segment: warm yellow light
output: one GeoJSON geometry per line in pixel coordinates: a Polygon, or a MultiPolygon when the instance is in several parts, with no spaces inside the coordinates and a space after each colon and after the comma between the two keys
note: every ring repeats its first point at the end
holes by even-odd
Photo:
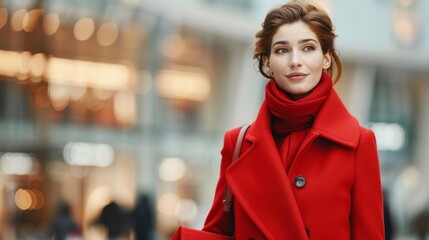
{"type": "Polygon", "coordinates": [[[175,215],[175,212],[180,200],[180,198],[175,194],[171,193],[167,193],[160,197],[160,198],[157,205],[158,210],[164,214],[169,215],[175,215]]]}
{"type": "Polygon", "coordinates": [[[51,100],[53,108],[58,111],[64,110],[68,105],[69,103],[70,97],[69,92],[67,86],[58,84],[49,84],[49,96],[51,100]]]}
{"type": "Polygon", "coordinates": [[[407,166],[400,175],[399,180],[403,187],[408,190],[412,190],[416,188],[421,182],[421,175],[418,169],[414,166],[407,166]]]}
{"type": "Polygon", "coordinates": [[[27,32],[32,32],[35,28],[43,13],[43,10],[41,9],[33,9],[25,14],[23,20],[23,30],[27,32]]]}
{"type": "Polygon", "coordinates": [[[93,95],[96,99],[104,101],[111,99],[114,94],[114,91],[110,90],[97,88],[98,89],[91,89],[91,95],[93,95]]]}
{"type": "Polygon", "coordinates": [[[19,78],[17,79],[22,80],[26,80],[31,76],[39,79],[31,79],[34,81],[39,81],[43,74],[45,70],[46,58],[43,54],[39,54],[31,55],[31,53],[27,51],[23,52],[3,51],[0,50],[0,75],[19,78]]]}
{"type": "Polygon", "coordinates": [[[409,46],[413,43],[415,38],[416,32],[415,26],[411,20],[406,18],[401,18],[403,19],[396,19],[395,24],[395,32],[398,37],[404,45],[409,46]]]}
{"type": "Polygon", "coordinates": [[[8,13],[6,8],[0,8],[0,29],[1,29],[6,25],[8,18],[8,13]]]}
{"type": "Polygon", "coordinates": [[[106,23],[102,25],[101,25],[97,32],[97,40],[100,46],[109,46],[113,44],[116,40],[118,37],[119,31],[118,26],[114,23],[106,23]]]}
{"type": "Polygon", "coordinates": [[[12,77],[16,77],[15,76],[18,70],[19,54],[18,52],[6,51],[4,51],[0,50],[0,63],[1,61],[0,68],[0,74],[4,76],[12,77]]]}
{"type": "Polygon", "coordinates": [[[93,67],[98,67],[92,73],[94,79],[92,83],[94,87],[110,89],[117,90],[125,90],[131,87],[131,72],[125,65],[113,64],[109,64],[99,63],[98,65],[93,67]]]}
{"type": "Polygon", "coordinates": [[[34,55],[30,58],[29,69],[30,67],[30,72],[32,79],[33,82],[38,82],[42,80],[42,77],[45,71],[47,63],[47,60],[45,55],[41,53],[39,53],[34,55]]]}
{"type": "Polygon", "coordinates": [[[184,161],[180,158],[167,158],[161,163],[158,170],[159,176],[162,180],[169,182],[177,181],[184,177],[186,173],[186,165],[184,161]]]}
{"type": "Polygon", "coordinates": [[[26,51],[19,53],[19,57],[16,59],[18,60],[17,65],[17,72],[16,77],[20,80],[24,80],[28,79],[30,72],[30,64],[31,58],[32,56],[30,52],[26,51]]]}
{"type": "Polygon", "coordinates": [[[97,216],[102,208],[112,201],[113,197],[113,188],[107,185],[101,185],[97,187],[90,193],[86,203],[86,207],[84,212],[84,216],[86,221],[97,216]]]}
{"type": "Polygon", "coordinates": [[[162,70],[158,73],[157,80],[157,89],[160,96],[180,100],[199,101],[203,101],[207,99],[210,95],[211,89],[210,81],[208,76],[202,69],[190,68],[186,68],[181,70],[167,69],[162,70]]]}
{"type": "Polygon", "coordinates": [[[73,101],[77,101],[81,99],[85,96],[87,92],[87,88],[86,87],[76,86],[70,86],[69,89],[70,99],[73,101]]]}
{"type": "Polygon", "coordinates": [[[49,13],[44,17],[44,21],[43,26],[45,34],[49,36],[53,35],[58,29],[60,25],[60,20],[58,14],[54,13],[49,13]]]}
{"type": "Polygon", "coordinates": [[[44,195],[40,190],[32,188],[33,189],[27,189],[19,188],[15,193],[15,203],[18,208],[25,211],[26,210],[37,210],[42,208],[45,204],[45,199],[44,195]]]}
{"type": "Polygon", "coordinates": [[[32,189],[26,189],[26,190],[30,196],[31,198],[31,204],[28,209],[28,210],[32,210],[36,209],[36,208],[38,205],[38,196],[34,193],[32,189]]]}
{"type": "Polygon", "coordinates": [[[134,93],[130,91],[122,91],[124,92],[119,92],[115,94],[114,99],[114,110],[115,118],[121,125],[130,126],[128,127],[134,126],[135,123],[137,119],[137,101],[134,93]]]}
{"type": "Polygon", "coordinates": [[[27,10],[25,9],[20,9],[16,11],[15,11],[12,16],[11,21],[11,26],[12,30],[17,31],[22,31],[23,29],[23,21],[24,17],[27,13],[27,10]]]}
{"type": "Polygon", "coordinates": [[[22,210],[29,210],[32,204],[32,197],[28,191],[24,189],[18,189],[15,194],[15,203],[18,208],[22,210]]]}
{"type": "MultiPolygon", "coordinates": [[[[135,85],[134,83],[136,74],[131,65],[108,63],[103,63],[77,60],[52,57],[48,58],[41,53],[33,55],[29,52],[22,52],[6,51],[0,50],[0,76],[16,77],[21,80],[25,80],[31,77],[33,81],[37,82],[43,79],[53,84],[81,87],[82,89],[91,88],[97,89],[97,97],[103,100],[112,97],[112,91],[128,91],[134,89],[135,85]]],[[[73,99],[77,99],[81,97],[81,91],[78,92],[79,97],[73,97],[73,99]]]]}
{"type": "Polygon", "coordinates": [[[131,86],[131,69],[124,65],[118,64],[98,63],[86,61],[74,60],[58,58],[49,58],[46,74],[46,77],[49,82],[63,84],[112,90],[128,90],[131,86]]]}
{"type": "Polygon", "coordinates": [[[45,199],[44,195],[40,190],[36,189],[32,189],[30,190],[34,193],[37,200],[37,203],[34,208],[36,210],[41,209],[45,204],[45,199]]]}
{"type": "Polygon", "coordinates": [[[393,26],[395,35],[400,42],[403,46],[408,47],[412,46],[416,41],[419,34],[419,28],[417,18],[418,17],[410,12],[410,10],[399,8],[400,9],[395,9],[393,17],[393,26]]]}
{"type": "Polygon", "coordinates": [[[89,39],[93,33],[95,28],[95,24],[93,20],[90,18],[80,18],[75,24],[73,32],[75,38],[80,41],[84,41],[89,39]]]}

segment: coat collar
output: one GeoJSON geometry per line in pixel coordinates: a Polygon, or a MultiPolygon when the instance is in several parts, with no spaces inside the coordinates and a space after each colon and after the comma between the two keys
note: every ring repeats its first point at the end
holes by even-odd
{"type": "MultiPolygon", "coordinates": [[[[359,140],[359,136],[360,126],[358,121],[348,111],[334,89],[332,89],[329,94],[325,102],[322,106],[317,115],[312,126],[312,130],[321,136],[338,144],[351,148],[356,148],[359,140]]],[[[268,107],[265,102],[263,102],[259,114],[246,135],[246,139],[253,141],[264,131],[271,128],[271,119],[268,107]]]]}
{"type": "Polygon", "coordinates": [[[359,140],[360,130],[360,126],[358,120],[350,114],[339,97],[335,90],[333,89],[328,96],[327,100],[322,106],[313,124],[312,129],[317,132],[323,137],[332,141],[350,148],[356,148],[358,144],[359,140]]]}
{"type": "MultiPolygon", "coordinates": [[[[297,203],[295,199],[292,186],[293,176],[289,177],[285,171],[272,135],[269,109],[264,101],[256,120],[247,132],[244,143],[250,145],[235,162],[230,165],[226,173],[227,181],[236,199],[259,229],[269,239],[287,239],[304,240],[308,239],[305,230],[305,226],[297,203]]],[[[302,143],[308,147],[318,137],[323,137],[342,146],[353,148],[357,146],[359,135],[359,125],[356,119],[350,115],[333,89],[324,104],[319,111],[311,129],[302,143]]]]}

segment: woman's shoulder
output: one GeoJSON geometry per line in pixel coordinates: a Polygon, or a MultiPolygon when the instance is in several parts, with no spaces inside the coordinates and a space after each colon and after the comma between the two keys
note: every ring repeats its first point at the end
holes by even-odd
{"type": "Polygon", "coordinates": [[[366,125],[364,125],[360,124],[359,127],[361,136],[362,135],[375,135],[374,131],[370,126],[366,125]]]}
{"type": "Polygon", "coordinates": [[[245,131],[251,125],[249,124],[244,124],[246,125],[237,126],[229,129],[225,131],[224,138],[224,147],[222,151],[223,152],[227,151],[232,150],[236,143],[241,130],[243,130],[244,131],[243,134],[244,136],[245,131]]]}
{"type": "Polygon", "coordinates": [[[225,141],[232,141],[234,143],[240,133],[241,130],[245,131],[251,125],[249,124],[245,124],[243,125],[234,127],[227,130],[226,129],[225,136],[225,141]]]}

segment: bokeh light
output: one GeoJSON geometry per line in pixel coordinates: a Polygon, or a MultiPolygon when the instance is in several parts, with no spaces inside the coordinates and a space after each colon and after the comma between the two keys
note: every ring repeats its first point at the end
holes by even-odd
{"type": "Polygon", "coordinates": [[[28,11],[24,16],[22,22],[23,20],[23,30],[26,32],[33,32],[36,27],[38,23],[38,21],[40,21],[42,17],[43,11],[42,9],[35,9],[28,11]]]}
{"type": "Polygon", "coordinates": [[[159,176],[163,181],[172,182],[177,181],[184,177],[186,173],[186,169],[187,169],[185,162],[180,158],[167,158],[162,161],[162,162],[159,167],[158,174],[159,172],[159,176]]]}
{"type": "Polygon", "coordinates": [[[8,18],[8,12],[6,8],[0,8],[0,29],[1,29],[6,25],[8,18]]]}
{"type": "Polygon", "coordinates": [[[60,24],[60,19],[57,13],[50,13],[44,16],[44,23],[43,28],[46,35],[50,36],[56,33],[59,28],[60,24]]]}
{"type": "Polygon", "coordinates": [[[114,44],[118,37],[119,33],[119,29],[117,25],[117,24],[110,22],[106,23],[105,23],[100,26],[97,32],[97,41],[99,45],[104,46],[109,46],[113,44],[114,44]]]}
{"type": "Polygon", "coordinates": [[[80,41],[85,41],[89,39],[92,35],[94,32],[95,28],[95,24],[93,19],[89,18],[80,18],[75,24],[73,32],[75,39],[79,40],[80,41]]]}
{"type": "Polygon", "coordinates": [[[11,24],[11,29],[18,32],[23,30],[24,26],[23,25],[23,20],[28,11],[25,9],[19,9],[13,13],[10,24],[11,24]]]}
{"type": "Polygon", "coordinates": [[[19,188],[15,193],[15,198],[14,196],[16,206],[21,210],[27,211],[28,210],[38,210],[42,208],[45,204],[45,198],[43,194],[40,190],[32,188],[30,189],[19,188]]]}
{"type": "Polygon", "coordinates": [[[176,194],[170,193],[166,193],[159,198],[157,206],[159,211],[163,213],[164,214],[174,216],[176,212],[176,208],[177,208],[180,201],[180,199],[176,194]]]}

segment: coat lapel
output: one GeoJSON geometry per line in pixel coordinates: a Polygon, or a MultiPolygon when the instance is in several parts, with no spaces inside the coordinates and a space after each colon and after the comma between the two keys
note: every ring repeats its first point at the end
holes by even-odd
{"type": "Polygon", "coordinates": [[[270,119],[268,109],[264,103],[256,121],[250,128],[244,140],[250,142],[251,146],[245,151],[241,155],[227,170],[226,177],[229,185],[236,199],[265,236],[269,239],[287,239],[302,240],[307,239],[305,227],[288,178],[283,167],[278,151],[274,142],[270,128],[270,119]]]}
{"type": "Polygon", "coordinates": [[[314,122],[306,137],[304,139],[297,153],[290,169],[291,171],[299,160],[304,152],[310,147],[312,142],[318,137],[322,137],[342,146],[350,148],[356,148],[358,144],[360,127],[359,122],[348,111],[342,102],[335,90],[331,90],[327,99],[320,109],[314,122]]]}

